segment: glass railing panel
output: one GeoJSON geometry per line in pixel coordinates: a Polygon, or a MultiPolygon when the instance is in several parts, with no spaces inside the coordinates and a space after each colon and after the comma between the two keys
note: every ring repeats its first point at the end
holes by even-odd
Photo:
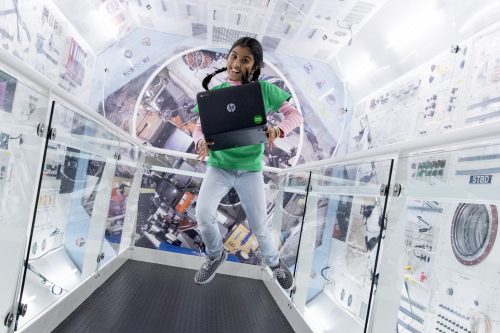
{"type": "Polygon", "coordinates": [[[415,154],[399,161],[397,181],[403,184],[402,212],[396,222],[403,229],[400,233],[404,238],[401,242],[402,250],[394,259],[400,263],[398,275],[399,283],[394,286],[394,299],[388,299],[378,306],[395,309],[393,328],[401,331],[422,332],[452,331],[465,332],[500,332],[500,307],[498,286],[500,282],[500,248],[498,240],[498,214],[500,207],[500,143],[490,143],[474,147],[415,154]]]}
{"type": "MultiPolygon", "coordinates": [[[[19,81],[0,69],[0,263],[2,270],[0,277],[0,315],[3,321],[9,313],[17,314],[17,300],[22,274],[22,266],[28,240],[27,231],[32,221],[32,213],[35,203],[41,163],[45,144],[45,136],[38,137],[37,130],[39,124],[46,126],[49,110],[49,102],[48,97],[19,81]]],[[[0,325],[0,332],[7,332],[8,326],[0,325]]],[[[46,170],[43,172],[53,172],[53,170],[46,170]]]]}
{"type": "Polygon", "coordinates": [[[123,140],[119,140],[117,144],[115,157],[117,160],[116,170],[111,179],[112,187],[106,224],[98,268],[102,267],[109,262],[120,253],[124,251],[132,245],[131,240],[134,225],[137,214],[137,208],[140,185],[140,179],[142,176],[142,166],[144,153],[141,148],[123,140]]]}
{"type": "MultiPolygon", "coordinates": [[[[196,201],[206,168],[205,164],[195,160],[158,153],[152,153],[148,152],[145,156],[144,167],[141,171],[140,180],[136,227],[132,235],[133,243],[136,247],[186,254],[199,255],[204,245],[197,229],[196,215],[196,201]]],[[[234,209],[233,204],[234,196],[224,198],[217,212],[217,216],[223,235],[227,235],[234,222],[234,217],[229,212],[234,209]]]]}
{"type": "MultiPolygon", "coordinates": [[[[127,227],[126,222],[130,225],[133,221],[127,218],[127,214],[133,213],[137,214],[137,209],[132,209],[137,206],[137,195],[131,196],[131,192],[138,191],[137,185],[134,186],[134,178],[143,176],[136,174],[139,172],[137,164],[118,162],[116,166],[115,172],[112,178],[112,185],[111,196],[109,200],[109,206],[106,223],[104,238],[102,244],[101,256],[99,262],[99,267],[103,266],[110,261],[126,248],[131,245],[130,238],[123,238],[124,230],[127,227]]],[[[126,235],[130,235],[128,232],[126,235]]]]}
{"type": "Polygon", "coordinates": [[[381,229],[384,224],[387,189],[392,166],[392,160],[381,160],[371,162],[328,167],[312,171],[307,199],[295,273],[296,289],[292,296],[292,301],[303,314],[314,330],[318,332],[364,332],[374,291],[374,274],[377,270],[377,262],[381,241],[381,229]]]}
{"type": "Polygon", "coordinates": [[[101,253],[102,243],[111,192],[112,178],[115,173],[115,155],[120,140],[97,124],[85,118],[60,104],[56,103],[52,119],[52,138],[49,142],[45,160],[44,169],[32,239],[29,249],[26,279],[21,302],[28,305],[28,311],[20,321],[21,327],[42,311],[71,291],[80,283],[96,271],[98,257],[101,253]]]}
{"type": "Polygon", "coordinates": [[[311,172],[308,170],[287,174],[281,176],[281,182],[276,200],[276,207],[274,213],[274,221],[273,230],[279,230],[278,246],[281,258],[289,268],[291,272],[295,275],[298,254],[303,228],[303,223],[307,197],[308,188],[310,181],[311,172]]]}

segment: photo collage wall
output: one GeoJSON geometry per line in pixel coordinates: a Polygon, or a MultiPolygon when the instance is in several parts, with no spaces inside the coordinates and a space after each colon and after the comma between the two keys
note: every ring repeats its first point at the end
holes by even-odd
{"type": "Polygon", "coordinates": [[[406,141],[429,135],[441,133],[451,130],[486,123],[500,119],[500,113],[497,106],[500,95],[500,59],[498,51],[500,50],[500,27],[496,26],[465,42],[452,52],[445,52],[385,87],[369,95],[356,105],[351,125],[349,140],[349,152],[355,152],[394,143],[406,141]]]}
{"type": "Polygon", "coordinates": [[[50,0],[7,0],[0,3],[0,47],[21,60],[68,92],[86,101],[90,91],[96,57],[76,31],[50,0]]]}

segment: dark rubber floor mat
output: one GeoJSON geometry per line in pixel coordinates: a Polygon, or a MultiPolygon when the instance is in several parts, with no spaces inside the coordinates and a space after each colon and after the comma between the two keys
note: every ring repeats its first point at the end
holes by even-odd
{"type": "Polygon", "coordinates": [[[120,332],[147,332],[226,333],[267,333],[294,332],[274,301],[262,281],[218,274],[210,284],[203,286],[196,285],[193,280],[195,271],[181,268],[129,260],[52,332],[74,333],[81,332],[99,333],[120,332]]]}

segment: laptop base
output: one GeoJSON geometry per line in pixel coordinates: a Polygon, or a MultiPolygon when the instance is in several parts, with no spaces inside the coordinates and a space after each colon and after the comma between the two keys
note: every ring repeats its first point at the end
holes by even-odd
{"type": "Polygon", "coordinates": [[[267,141],[266,132],[265,133],[266,127],[264,126],[257,126],[259,127],[254,127],[243,129],[216,134],[205,137],[206,141],[213,141],[214,145],[210,145],[210,150],[214,151],[240,147],[257,144],[264,143],[267,141]]]}

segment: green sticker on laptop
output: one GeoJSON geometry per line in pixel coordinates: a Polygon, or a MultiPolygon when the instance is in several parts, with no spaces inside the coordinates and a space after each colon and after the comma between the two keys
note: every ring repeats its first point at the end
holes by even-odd
{"type": "Polygon", "coordinates": [[[254,123],[258,125],[262,123],[263,121],[263,117],[260,115],[255,115],[253,119],[254,123]]]}

